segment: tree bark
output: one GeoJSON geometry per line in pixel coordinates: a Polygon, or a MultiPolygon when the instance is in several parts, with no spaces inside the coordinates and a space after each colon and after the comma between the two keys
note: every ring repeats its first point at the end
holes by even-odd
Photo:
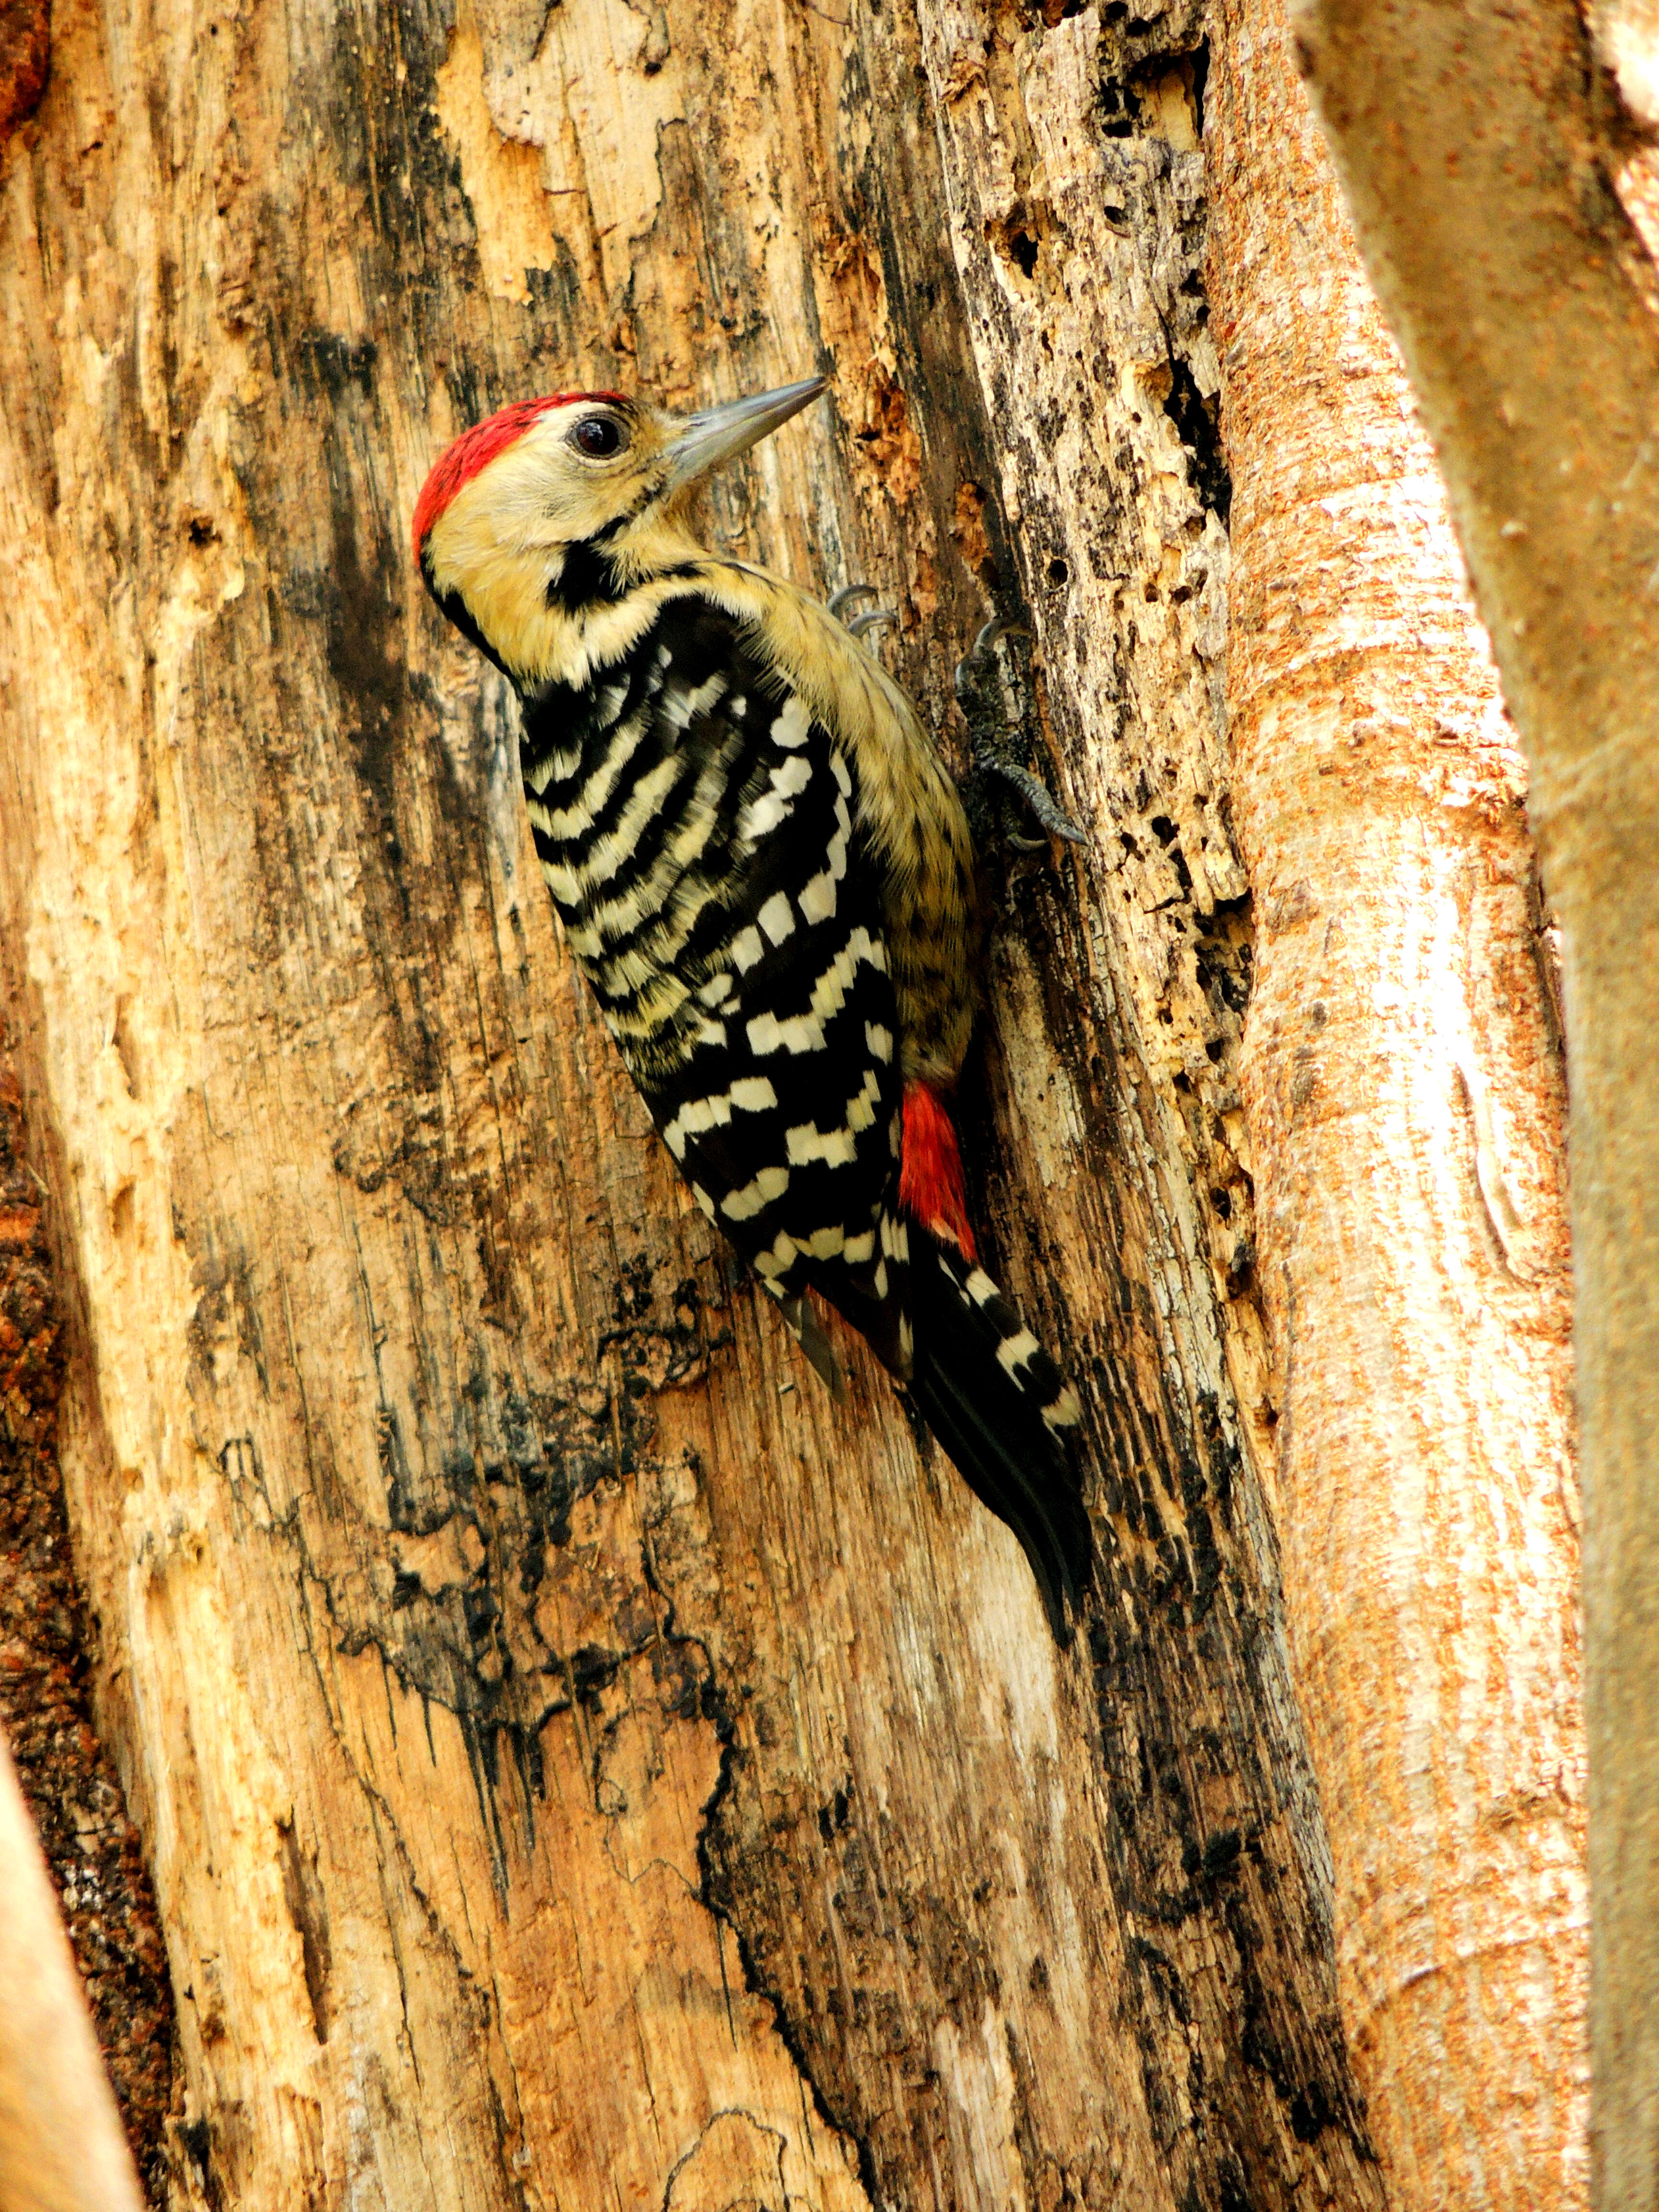
{"type": "Polygon", "coordinates": [[[1384,2201],[1340,2016],[1328,1856],[1286,1642],[1271,1496],[1275,1414],[1237,1070],[1252,938],[1224,744],[1228,494],[1204,301],[1203,15],[1176,6],[1131,52],[1089,9],[742,5],[293,4],[241,18],[200,0],[118,0],[55,22],[52,84],[1,171],[0,507],[23,574],[0,616],[12,725],[0,763],[0,925],[75,1324],[64,1457],[79,1557],[100,1626],[100,1706],[151,1851],[180,2009],[180,2205],[796,2207],[1372,2206],[1384,2201]],[[902,611],[894,663],[947,740],[950,665],[988,612],[1024,615],[1037,651],[1007,671],[1048,776],[1091,833],[1080,858],[998,863],[982,1072],[964,1104],[989,1256],[1083,1385],[1103,1569],[1086,1633],[1057,1655],[1014,1540],[978,1509],[854,1346],[850,1404],[835,1408],[688,1203],[561,951],[524,839],[504,692],[422,601],[404,550],[415,490],[443,441],[492,406],[538,388],[635,384],[688,405],[817,368],[833,379],[834,416],[791,428],[712,492],[710,532],[823,588],[869,579],[902,611]]]}
{"type": "Polygon", "coordinates": [[[0,1725],[39,1836],[135,2160],[155,2204],[162,2203],[166,2178],[161,2145],[173,2089],[173,2010],[165,1952],[138,1835],[125,1811],[117,1774],[92,1723],[88,1627],[74,1573],[57,1448],[57,1413],[64,1379],[63,1328],[55,1297],[41,1181],[27,1162],[21,1097],[0,1036],[0,1725]]]}
{"type": "Polygon", "coordinates": [[[141,2199],[118,2112],[102,2068],[55,1897],[8,1747],[0,1737],[0,1877],[6,1901],[5,1932],[1,1954],[8,1998],[0,2019],[0,2201],[9,2212],[140,2212],[141,2199]]]}
{"type": "Polygon", "coordinates": [[[1569,2206],[1586,2192],[1584,1822],[1562,1083],[1520,761],[1424,430],[1364,275],[1276,3],[1226,0],[1216,10],[1207,123],[1215,192],[1211,260],[1232,484],[1233,623],[1228,688],[1237,822],[1257,903],[1255,985],[1243,1042],[1243,1095],[1260,1206],[1259,1266],[1281,1384],[1277,1493],[1291,1644],[1333,1852],[1342,2005],[1370,2125],[1395,2206],[1569,2206]]]}
{"type": "MultiPolygon", "coordinates": [[[[1563,924],[1571,1117],[1575,1329],[1583,1453],[1587,1708],[1589,1741],[1595,2201],[1607,2207],[1651,2203],[1659,2193],[1659,1937],[1651,1905],[1659,1872],[1659,1623],[1652,1597],[1659,1567],[1650,1474],[1659,1409],[1659,1226],[1652,1203],[1659,1140],[1648,1097],[1649,1000],[1659,939],[1659,624],[1651,598],[1659,543],[1651,485],[1659,367],[1652,266],[1613,189],[1633,126],[1571,4],[1476,7],[1458,15],[1403,1],[1356,9],[1303,7],[1298,33],[1350,192],[1358,233],[1413,374],[1532,772],[1532,807],[1547,884],[1563,924]],[[1395,120],[1407,103],[1430,127],[1402,135],[1395,120]]],[[[1615,61],[1639,95],[1640,17],[1614,6],[1596,11],[1615,61]]]]}

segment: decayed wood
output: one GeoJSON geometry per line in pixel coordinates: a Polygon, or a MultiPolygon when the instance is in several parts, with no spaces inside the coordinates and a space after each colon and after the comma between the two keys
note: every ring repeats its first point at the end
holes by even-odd
{"type": "MultiPolygon", "coordinates": [[[[1057,972],[1090,979],[1076,1122],[1113,1210],[1102,1232],[1092,1225],[1094,1193],[1078,1192],[1075,1243],[1050,1259],[1121,1268],[1124,1286],[1094,1325],[1105,1339],[1104,1419],[1133,1423],[1108,1443],[1109,1500],[1127,1585],[1146,1607],[1121,1650],[1152,1676],[1176,1725],[1151,1733],[1111,1680],[1103,1711],[1109,1769],[1146,1759],[1177,1827],[1202,1804],[1213,1842],[1190,1839],[1186,1857],[1246,1838],[1261,1875],[1211,1914],[1143,1911],[1171,1881],[1156,1829],[1127,1832],[1141,1863],[1116,1899],[1143,1959],[1176,1970],[1142,1984],[1143,2002],[1167,2051],[1190,2038],[1244,2061],[1259,2025],[1281,2075],[1276,2142],[1259,2133],[1264,2112],[1235,2106],[1209,2186],[1332,2192],[1339,2202],[1375,2201],[1369,2147],[1345,2080],[1315,2055],[1337,2052],[1322,1981],[1288,2003],[1258,1975],[1261,1940],[1324,1948],[1324,1840],[1304,1778],[1274,1604],[1275,1551],[1256,1472],[1272,1411],[1254,1297],[1250,1183],[1238,1160],[1237,1030],[1251,975],[1245,877],[1231,837],[1222,721],[1229,487],[1215,433],[1216,367],[1203,299],[1204,170],[1197,130],[1206,27],[1197,9],[1156,11],[1133,33],[1109,32],[1094,9],[1039,30],[1009,13],[949,4],[922,12],[923,42],[939,113],[954,248],[990,421],[1001,502],[1013,528],[1068,800],[1094,836],[1082,893],[1086,946],[1043,963],[1051,999],[1057,972]],[[1248,1689],[1219,1645],[1213,1686],[1194,1673],[1189,1620],[1203,1643],[1218,1601],[1252,1675],[1248,1689]],[[1250,1765],[1278,1778],[1276,1819],[1264,1822],[1250,1765]],[[1113,1303],[1152,1334],[1109,1330],[1113,1303]],[[1247,1707],[1268,1721],[1245,1759],[1247,1707]]],[[[1028,1183],[1064,1188],[1034,1085],[1014,1079],[1005,1142],[1036,1156],[1028,1183]]],[[[1028,995],[1006,949],[993,993],[993,1031],[1017,1069],[1030,1042],[1012,1042],[1028,995]]],[[[1080,1285],[1057,1340],[1079,1343],[1089,1292],[1080,1285]]]]}
{"type": "Polygon", "coordinates": [[[1202,19],[1177,7],[1121,40],[1097,12],[739,5],[275,5],[240,16],[205,0],[120,0],[56,23],[52,85],[0,169],[0,525],[22,571],[0,615],[11,723],[0,763],[0,927],[78,1325],[64,1451],[77,1543],[103,1632],[101,1705],[150,1844],[181,2010],[180,2204],[769,2207],[1349,2206],[1382,2201],[1340,2027],[1327,1856],[1284,1639],[1264,1484],[1273,1423],[1237,1066],[1251,928],[1222,746],[1226,497],[1203,294],[1202,19]],[[526,390],[637,382],[683,405],[818,368],[833,378],[834,410],[792,427],[711,494],[714,533],[824,587],[868,578],[902,611],[893,660],[947,737],[950,664],[988,611],[1028,616],[1042,765],[1091,833],[1086,856],[999,868],[984,1073],[964,1103],[991,1255],[1085,1387],[1103,1553],[1097,1613],[1070,1657],[1053,1650],[1024,1563],[853,1350],[851,1402],[835,1409],[691,1211],[560,950],[522,836],[504,694],[419,598],[404,545],[416,487],[453,430],[526,390]]]}
{"type": "MultiPolygon", "coordinates": [[[[1659,1632],[1650,1596],[1659,1567],[1650,1470],[1659,1405],[1659,1224],[1652,1202],[1659,1139],[1649,1096],[1649,1001],[1659,937],[1659,882],[1652,865],[1659,811],[1659,524],[1652,489],[1659,372],[1652,268],[1612,187],[1618,155],[1601,127],[1618,109],[1612,81],[1592,68],[1580,12],[1567,3],[1441,10],[1400,3],[1300,10],[1297,30],[1354,210],[1355,228],[1413,379],[1532,774],[1530,802],[1547,885],[1563,923],[1571,1120],[1577,1393],[1583,1428],[1585,1620],[1593,1920],[1591,2025],[1595,2201],[1608,2207],[1650,2203],[1659,2189],[1659,2144],[1650,2120],[1659,2086],[1659,1931],[1651,1905],[1659,1870],[1659,1632]],[[1421,127],[1399,129],[1407,106],[1421,127]]],[[[1601,29],[1641,33],[1640,10],[1601,9],[1601,29]]],[[[1639,58],[1639,35],[1611,57],[1623,72],[1639,58]]]]}
{"type": "Polygon", "coordinates": [[[0,0],[0,144],[34,112],[46,83],[50,56],[50,18],[47,0],[0,0]]]}
{"type": "Polygon", "coordinates": [[[4,1936],[0,1947],[6,1998],[0,2008],[0,2200],[9,2212],[141,2212],[142,2202],[117,2110],[100,2060],[53,1892],[8,1747],[0,1737],[0,1886],[5,1899],[4,1936]]]}
{"type": "Polygon", "coordinates": [[[1228,0],[1215,11],[1206,144],[1216,186],[1211,266],[1232,482],[1233,619],[1229,681],[1237,816],[1257,900],[1257,970],[1243,1057],[1251,1164],[1261,1199],[1259,1266],[1282,1379],[1277,1484],[1287,1619],[1334,1863],[1343,2007],[1393,2204],[1570,2206],[1586,2191],[1583,1724],[1578,1679],[1577,1489],[1571,1459],[1562,1075],[1546,981],[1522,769],[1422,427],[1363,270],[1274,1],[1228,0]]]}
{"type": "Polygon", "coordinates": [[[74,1579],[55,1431],[64,1370],[62,1321],[54,1296],[41,1182],[27,1161],[21,1100],[0,1037],[0,1724],[39,1837],[135,2161],[156,2203],[166,2185],[161,2140],[172,2092],[173,2010],[165,1953],[138,1836],[126,1813],[112,1763],[91,1723],[88,1622],[74,1579]]]}

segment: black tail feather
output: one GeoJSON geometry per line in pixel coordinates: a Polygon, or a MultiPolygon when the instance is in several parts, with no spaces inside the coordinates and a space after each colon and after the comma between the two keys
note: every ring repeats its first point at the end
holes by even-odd
{"type": "Polygon", "coordinates": [[[909,1275],[915,1344],[912,1390],[918,1409],[975,1495],[1013,1530],[1027,1555],[1057,1642],[1067,1645],[1093,1569],[1093,1542],[1068,1432],[1074,1403],[1051,1360],[1037,1347],[1010,1358],[1010,1347],[1031,1343],[1017,1313],[984,1274],[911,1223],[909,1275]]]}

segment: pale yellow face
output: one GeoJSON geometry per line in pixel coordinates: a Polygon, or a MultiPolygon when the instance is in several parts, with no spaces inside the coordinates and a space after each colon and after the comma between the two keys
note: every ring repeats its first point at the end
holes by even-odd
{"type": "Polygon", "coordinates": [[[663,601],[700,574],[706,558],[683,520],[683,506],[700,477],[744,453],[823,393],[825,380],[818,375],[676,418],[647,403],[614,393],[567,394],[514,403],[453,441],[428,475],[412,520],[414,547],[429,586],[445,611],[523,685],[586,682],[588,671],[625,651],[663,601]]]}
{"type": "Polygon", "coordinates": [[[668,448],[682,424],[647,402],[584,399],[550,408],[463,484],[434,522],[424,541],[424,562],[431,585],[440,598],[459,592],[473,620],[511,671],[528,677],[554,675],[577,647],[571,611],[562,605],[561,579],[601,557],[627,586],[696,553],[680,515],[693,485],[675,480],[668,448]]]}

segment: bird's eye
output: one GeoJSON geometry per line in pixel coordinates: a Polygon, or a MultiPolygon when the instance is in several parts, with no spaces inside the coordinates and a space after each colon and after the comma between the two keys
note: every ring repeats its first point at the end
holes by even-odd
{"type": "Polygon", "coordinates": [[[594,416],[578,421],[570,434],[572,442],[581,453],[591,458],[608,458],[623,450],[629,442],[629,434],[623,426],[611,417],[605,416],[594,416]]]}

